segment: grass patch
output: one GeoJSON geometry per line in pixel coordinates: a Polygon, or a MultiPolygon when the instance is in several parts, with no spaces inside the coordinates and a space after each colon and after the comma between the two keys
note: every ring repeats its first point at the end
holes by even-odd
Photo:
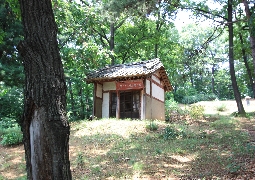
{"type": "Polygon", "coordinates": [[[156,124],[154,121],[150,121],[146,126],[146,129],[150,131],[156,131],[158,128],[157,122],[156,124]]]}
{"type": "MultiPolygon", "coordinates": [[[[89,121],[79,121],[71,123],[70,150],[70,160],[73,179],[169,179],[173,178],[180,179],[224,179],[227,174],[232,173],[240,173],[245,165],[239,160],[253,157],[255,152],[255,147],[253,143],[249,143],[249,134],[241,128],[241,123],[233,117],[225,117],[217,115],[217,118],[211,117],[202,121],[195,121],[193,124],[180,121],[173,123],[168,123],[161,121],[151,121],[106,119],[89,121]]],[[[1,173],[9,170],[14,164],[15,157],[11,156],[7,157],[0,167],[1,173]]],[[[9,179],[3,174],[0,178],[9,179]]],[[[249,122],[253,121],[252,118],[249,122]]]]}
{"type": "MultiPolygon", "coordinates": [[[[189,178],[187,177],[198,178],[203,178],[222,177],[231,172],[230,165],[235,163],[236,157],[245,156],[251,156],[255,151],[252,146],[247,147],[248,134],[239,129],[238,121],[227,117],[225,118],[221,117],[214,121],[208,121],[196,125],[195,129],[193,124],[187,124],[183,122],[172,124],[165,123],[160,121],[142,121],[120,120],[99,120],[96,122],[87,122],[85,126],[77,128],[77,123],[74,133],[84,132],[97,124],[97,128],[101,130],[96,133],[90,132],[91,133],[80,137],[86,146],[83,150],[84,156],[87,160],[85,167],[90,167],[90,170],[84,172],[89,179],[96,175],[100,178],[112,178],[116,179],[133,178],[134,174],[140,177],[160,178],[164,177],[189,178]],[[149,129],[157,124],[157,132],[149,129]],[[188,172],[187,169],[193,169],[188,172]],[[118,126],[118,130],[114,128],[118,126]]],[[[74,177],[80,177],[79,173],[73,173],[74,177]]],[[[75,138],[70,141],[78,140],[75,138]]]]}
{"type": "Polygon", "coordinates": [[[227,109],[225,104],[221,104],[216,107],[217,111],[223,112],[227,110],[227,109]]]}

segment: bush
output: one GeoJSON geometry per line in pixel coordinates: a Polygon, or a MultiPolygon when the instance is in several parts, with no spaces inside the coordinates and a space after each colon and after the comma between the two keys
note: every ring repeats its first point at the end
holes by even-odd
{"type": "Polygon", "coordinates": [[[14,127],[18,125],[15,119],[14,118],[4,117],[0,119],[0,127],[5,128],[5,129],[14,127]]]}
{"type": "Polygon", "coordinates": [[[4,88],[0,90],[0,117],[1,115],[0,120],[4,117],[8,117],[13,118],[17,120],[22,113],[23,109],[23,89],[22,89],[14,87],[12,88],[4,88]]]}
{"type": "Polygon", "coordinates": [[[190,112],[189,113],[192,119],[198,119],[204,116],[204,107],[201,105],[191,105],[190,112]]]}
{"type": "Polygon", "coordinates": [[[182,100],[183,100],[185,96],[189,96],[191,97],[196,95],[197,93],[196,89],[193,87],[192,86],[190,83],[188,83],[183,87],[178,88],[174,94],[174,99],[178,102],[182,102],[182,100]]]}
{"type": "Polygon", "coordinates": [[[222,105],[217,106],[217,111],[221,111],[222,112],[227,110],[225,109],[227,109],[225,104],[220,104],[222,105]]]}
{"type": "Polygon", "coordinates": [[[166,140],[170,140],[169,139],[171,140],[176,139],[180,137],[186,137],[186,133],[183,131],[179,131],[174,128],[173,128],[169,126],[167,126],[164,130],[163,135],[162,133],[162,137],[166,140]]]}
{"type": "Polygon", "coordinates": [[[188,96],[184,96],[181,102],[184,104],[191,104],[201,101],[209,101],[217,99],[217,96],[214,94],[195,94],[197,95],[188,96]]]}
{"type": "Polygon", "coordinates": [[[22,143],[23,136],[22,134],[19,126],[17,126],[10,128],[6,129],[5,133],[1,136],[2,139],[1,144],[5,146],[16,145],[22,143]]]}
{"type": "Polygon", "coordinates": [[[165,106],[166,110],[173,112],[177,112],[180,111],[180,107],[179,107],[177,102],[175,101],[173,100],[175,99],[169,99],[171,100],[166,100],[165,102],[165,106]]]}
{"type": "Polygon", "coordinates": [[[146,125],[146,129],[152,131],[156,131],[158,129],[158,125],[153,121],[150,122],[150,123],[146,125]]]}
{"type": "Polygon", "coordinates": [[[188,114],[187,109],[182,109],[176,101],[173,100],[175,99],[169,99],[171,100],[166,100],[165,107],[166,111],[165,116],[166,114],[166,121],[175,120],[179,120],[180,115],[186,115],[188,114]]]}
{"type": "Polygon", "coordinates": [[[184,96],[182,100],[182,103],[185,104],[191,104],[195,103],[199,101],[199,97],[194,95],[195,96],[184,96]]]}

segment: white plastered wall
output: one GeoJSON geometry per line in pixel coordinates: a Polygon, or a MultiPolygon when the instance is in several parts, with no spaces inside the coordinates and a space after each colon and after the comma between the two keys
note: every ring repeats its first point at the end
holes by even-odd
{"type": "Polygon", "coordinates": [[[97,84],[97,88],[96,91],[97,89],[96,93],[96,97],[102,98],[102,92],[103,88],[102,90],[103,86],[101,84],[97,84]]]}
{"type": "Polygon", "coordinates": [[[152,84],[152,97],[153,97],[160,100],[160,101],[164,102],[164,89],[163,89],[155,84],[153,82],[152,84]]]}
{"type": "Polygon", "coordinates": [[[146,79],[146,94],[150,94],[150,81],[146,79]]]}
{"type": "Polygon", "coordinates": [[[159,78],[153,75],[152,76],[152,80],[153,80],[158,83],[160,84],[161,83],[159,78]]]}
{"type": "Polygon", "coordinates": [[[116,90],[116,83],[114,82],[104,82],[103,85],[103,90],[106,91],[112,90],[116,90]]]}
{"type": "Polygon", "coordinates": [[[103,93],[103,97],[102,108],[102,118],[109,118],[109,92],[105,93],[103,93]]]}
{"type": "Polygon", "coordinates": [[[104,82],[103,85],[103,92],[104,90],[103,95],[102,110],[102,118],[109,118],[109,109],[110,95],[109,91],[114,90],[116,90],[116,86],[115,82],[104,82]]]}
{"type": "Polygon", "coordinates": [[[147,80],[146,81],[146,94],[147,94],[145,98],[144,104],[146,108],[145,107],[144,115],[145,119],[155,119],[164,120],[165,118],[165,109],[164,105],[165,97],[165,92],[162,86],[162,83],[158,77],[159,77],[159,74],[156,74],[157,76],[152,75],[151,77],[151,81],[147,80]]]}

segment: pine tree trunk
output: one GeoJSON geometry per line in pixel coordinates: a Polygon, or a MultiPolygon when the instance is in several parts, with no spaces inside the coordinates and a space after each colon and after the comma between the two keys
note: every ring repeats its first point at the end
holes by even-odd
{"type": "Polygon", "coordinates": [[[241,96],[239,91],[236,79],[234,65],[234,55],[233,46],[234,48],[233,39],[233,31],[232,14],[232,8],[233,0],[228,0],[228,20],[229,38],[229,65],[231,78],[233,90],[238,109],[238,113],[241,115],[244,115],[245,113],[245,111],[241,100],[241,96]]]}
{"type": "Polygon", "coordinates": [[[69,140],[70,129],[66,114],[66,87],[63,68],[58,48],[57,37],[57,28],[54,17],[50,0],[19,0],[21,9],[22,22],[24,29],[24,40],[18,46],[19,52],[23,59],[25,75],[25,90],[24,111],[22,123],[22,129],[23,133],[27,172],[27,178],[37,180],[60,179],[66,180],[71,179],[71,174],[70,167],[68,146],[69,140]]]}
{"type": "Polygon", "coordinates": [[[248,1],[247,0],[243,0],[242,2],[245,8],[246,16],[248,20],[249,29],[250,35],[250,39],[251,49],[253,61],[254,69],[254,74],[255,72],[255,32],[254,32],[255,30],[254,23],[251,22],[254,22],[254,19],[250,19],[255,17],[252,17],[252,13],[255,13],[251,11],[249,7],[248,1]]]}
{"type": "Polygon", "coordinates": [[[110,40],[109,44],[111,53],[112,53],[110,57],[111,57],[111,65],[114,65],[115,63],[114,51],[114,47],[115,43],[114,42],[115,30],[115,26],[113,22],[111,22],[110,27],[110,40]]]}
{"type": "Polygon", "coordinates": [[[75,105],[73,91],[72,90],[73,86],[72,88],[72,83],[71,79],[68,79],[68,81],[69,89],[68,87],[70,95],[71,109],[73,113],[73,115],[76,119],[77,114],[75,109],[75,105]]]}
{"type": "Polygon", "coordinates": [[[213,94],[216,94],[215,87],[215,78],[214,80],[215,72],[215,64],[213,64],[212,69],[212,81],[211,82],[212,86],[212,90],[213,94]]]}
{"type": "Polygon", "coordinates": [[[244,44],[243,37],[241,33],[239,33],[239,37],[241,42],[242,49],[242,53],[243,59],[247,72],[250,83],[250,85],[252,89],[253,93],[253,97],[255,98],[255,83],[253,81],[252,73],[249,66],[247,59],[247,57],[244,47],[243,48],[244,44]]]}

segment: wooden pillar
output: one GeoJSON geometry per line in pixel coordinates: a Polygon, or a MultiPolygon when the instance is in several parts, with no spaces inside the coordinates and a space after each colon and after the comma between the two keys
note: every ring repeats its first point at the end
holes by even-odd
{"type": "Polygon", "coordinates": [[[151,113],[150,111],[151,116],[150,118],[151,120],[153,115],[152,112],[152,108],[153,104],[152,103],[152,88],[153,90],[152,85],[152,74],[150,77],[150,105],[151,113]]]}
{"type": "Polygon", "coordinates": [[[118,91],[116,91],[117,97],[116,111],[116,119],[119,119],[120,117],[120,92],[118,91]]]}
{"type": "Polygon", "coordinates": [[[96,93],[97,85],[98,84],[94,83],[94,87],[93,96],[93,106],[92,119],[94,119],[96,111],[96,93]]]}

